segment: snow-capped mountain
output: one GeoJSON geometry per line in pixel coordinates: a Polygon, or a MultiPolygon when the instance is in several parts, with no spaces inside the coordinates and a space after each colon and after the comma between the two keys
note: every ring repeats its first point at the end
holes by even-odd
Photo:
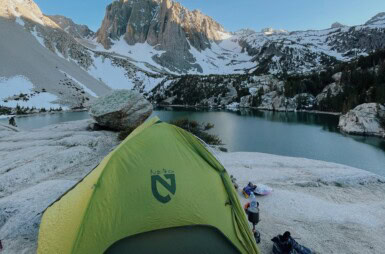
{"type": "Polygon", "coordinates": [[[330,29],[320,30],[298,31],[287,33],[272,33],[268,34],[264,31],[259,33],[247,31],[247,33],[242,32],[237,35],[240,43],[247,51],[253,57],[252,61],[256,63],[255,70],[259,73],[263,73],[278,74],[283,72],[292,73],[304,73],[315,70],[324,68],[332,65],[338,61],[349,61],[361,55],[366,55],[371,52],[385,47],[385,15],[379,14],[364,25],[350,27],[335,23],[330,29]]]}
{"type": "Polygon", "coordinates": [[[291,32],[269,28],[257,32],[247,29],[232,33],[228,32],[216,21],[196,10],[190,11],[178,3],[170,0],[119,0],[107,6],[105,17],[99,30],[95,33],[86,26],[75,24],[71,19],[61,16],[46,16],[32,0],[0,0],[0,31],[8,36],[0,36],[0,105],[10,106],[25,105],[45,94],[47,104],[57,103],[64,106],[75,107],[83,106],[95,97],[105,94],[110,90],[120,88],[135,89],[148,94],[159,84],[166,84],[170,81],[187,74],[204,75],[215,74],[219,75],[238,74],[258,75],[287,73],[292,74],[321,70],[341,61],[349,61],[357,57],[385,47],[385,13],[380,13],[363,25],[350,27],[335,23],[330,29],[291,32]]]}
{"type": "Polygon", "coordinates": [[[0,31],[5,35],[0,37],[0,88],[0,106],[49,107],[56,108],[61,107],[80,107],[84,106],[95,97],[105,94],[112,89],[121,88],[144,90],[149,89],[165,77],[157,72],[148,72],[133,64],[138,62],[106,52],[97,52],[93,50],[92,37],[92,32],[87,27],[74,24],[71,20],[57,16],[51,17],[44,15],[36,4],[31,0],[0,0],[0,31]]]}
{"type": "Polygon", "coordinates": [[[29,107],[56,107],[63,106],[76,107],[98,95],[108,92],[110,88],[90,75],[80,67],[90,63],[86,57],[82,57],[84,52],[82,46],[78,44],[74,38],[64,31],[53,21],[42,13],[37,5],[31,0],[0,0],[0,30],[2,34],[0,38],[0,105],[13,107],[17,105],[29,107]],[[64,56],[74,60],[67,61],[64,56]]]}
{"type": "Polygon", "coordinates": [[[194,73],[202,74],[238,72],[253,66],[250,62],[251,57],[241,51],[241,47],[236,41],[228,40],[231,36],[222,26],[211,18],[203,14],[199,10],[190,11],[177,2],[169,0],[130,0],[126,1],[116,1],[107,7],[106,14],[101,27],[97,33],[96,41],[102,44],[105,49],[140,60],[147,60],[137,55],[138,48],[151,52],[151,61],[147,61],[156,67],[175,74],[194,73]]]}
{"type": "Polygon", "coordinates": [[[190,11],[172,0],[127,0],[111,3],[106,10],[106,14],[101,27],[97,33],[95,42],[104,46],[98,50],[105,50],[143,62],[147,63],[161,70],[178,75],[185,74],[223,74],[256,72],[258,74],[303,73],[323,68],[334,64],[340,61],[349,61],[360,55],[366,55],[370,52],[385,47],[385,14],[381,13],[375,16],[364,25],[350,27],[335,23],[330,29],[289,32],[285,30],[276,30],[268,27],[260,32],[245,29],[235,33],[226,32],[222,26],[209,17],[198,11],[190,11]],[[143,50],[148,54],[143,56],[143,50]]]}

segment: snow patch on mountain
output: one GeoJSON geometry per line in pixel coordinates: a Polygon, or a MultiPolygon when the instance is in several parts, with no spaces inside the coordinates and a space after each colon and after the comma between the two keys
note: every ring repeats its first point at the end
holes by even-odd
{"type": "Polygon", "coordinates": [[[22,26],[24,27],[25,23],[22,19],[23,18],[17,17],[16,18],[16,23],[17,23],[22,26]]]}
{"type": "MultiPolygon", "coordinates": [[[[42,46],[45,47],[44,39],[40,36],[39,35],[37,31],[36,32],[36,28],[34,28],[31,32],[31,33],[42,46]]],[[[64,57],[59,51],[60,55],[58,56],[62,56],[64,59],[64,57]]]]}
{"type": "Polygon", "coordinates": [[[199,51],[194,47],[191,46],[190,52],[193,56],[198,64],[202,67],[203,73],[198,70],[193,71],[189,71],[189,74],[204,74],[202,75],[214,74],[244,73],[246,69],[250,69],[254,67],[255,63],[251,62],[252,57],[246,53],[241,51],[242,49],[234,38],[233,36],[229,37],[229,38],[218,43],[212,43],[210,48],[203,50],[199,51]]]}
{"type": "Polygon", "coordinates": [[[40,92],[34,91],[34,87],[32,83],[25,77],[21,76],[16,76],[8,79],[0,78],[0,105],[8,107],[15,107],[18,105],[22,107],[49,108],[58,108],[62,106],[55,103],[58,99],[58,97],[52,94],[45,92],[40,92]]]}
{"type": "Polygon", "coordinates": [[[107,58],[99,57],[93,57],[93,64],[88,71],[88,73],[97,79],[102,81],[110,87],[114,89],[132,89],[132,84],[129,84],[125,75],[125,70],[122,68],[117,68],[113,66],[111,60],[107,58]]]}
{"type": "Polygon", "coordinates": [[[133,61],[136,66],[144,70],[149,72],[154,73],[153,68],[147,67],[150,65],[161,70],[168,72],[164,68],[153,60],[153,57],[162,55],[165,51],[158,50],[154,47],[148,44],[147,42],[143,43],[137,43],[134,45],[128,45],[123,36],[118,40],[113,41],[113,44],[110,49],[105,49],[103,45],[96,42],[96,38],[88,43],[94,46],[92,49],[99,52],[106,52],[110,53],[114,55],[128,58],[133,61]]]}
{"type": "Polygon", "coordinates": [[[59,71],[61,72],[67,77],[73,80],[78,85],[82,88],[83,88],[83,90],[89,94],[94,97],[100,97],[96,94],[90,89],[85,85],[67,73],[61,70],[59,71]]]}

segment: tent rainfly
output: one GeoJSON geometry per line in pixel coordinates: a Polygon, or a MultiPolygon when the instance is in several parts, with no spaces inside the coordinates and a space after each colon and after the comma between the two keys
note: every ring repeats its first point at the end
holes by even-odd
{"type": "Polygon", "coordinates": [[[44,211],[40,227],[37,254],[110,253],[141,253],[145,254],[160,253],[174,254],[185,253],[231,253],[254,254],[259,252],[245,215],[229,176],[223,166],[195,136],[175,126],[162,122],[157,118],[153,118],[140,126],[134,131],[91,172],[81,181],[44,211]]]}

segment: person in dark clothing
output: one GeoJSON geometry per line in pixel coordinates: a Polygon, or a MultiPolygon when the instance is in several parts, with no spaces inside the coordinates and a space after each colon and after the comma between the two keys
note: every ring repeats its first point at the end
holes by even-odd
{"type": "Polygon", "coordinates": [[[256,191],[257,186],[250,182],[249,182],[247,186],[243,188],[243,192],[242,192],[245,197],[248,198],[249,198],[250,194],[253,193],[254,193],[255,189],[256,191]]]}
{"type": "Polygon", "coordinates": [[[312,251],[308,248],[301,245],[294,240],[291,236],[290,232],[286,231],[283,235],[279,235],[273,238],[272,241],[274,242],[273,247],[273,254],[312,254],[312,251]]]}
{"type": "Polygon", "coordinates": [[[9,125],[16,127],[17,127],[16,122],[14,117],[11,117],[9,120],[9,125]]]}

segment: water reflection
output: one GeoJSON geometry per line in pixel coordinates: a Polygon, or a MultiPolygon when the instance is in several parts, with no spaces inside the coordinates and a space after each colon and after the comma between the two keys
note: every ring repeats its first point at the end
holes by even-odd
{"type": "Polygon", "coordinates": [[[237,112],[189,108],[157,108],[154,114],[159,116],[164,121],[185,118],[202,122],[210,122],[216,125],[212,132],[222,138],[230,151],[250,151],[289,156],[302,157],[339,163],[368,170],[385,176],[385,140],[374,137],[366,137],[346,135],[339,132],[338,125],[339,117],[335,115],[304,113],[306,112],[275,112],[244,109],[237,112]]]}
{"type": "MultiPolygon", "coordinates": [[[[378,174],[385,175],[385,140],[378,138],[346,135],[339,132],[338,127],[338,116],[321,114],[315,114],[300,112],[278,112],[251,110],[244,109],[236,112],[231,111],[189,108],[163,108],[155,108],[153,115],[159,116],[162,121],[167,121],[184,118],[204,122],[211,122],[216,126],[210,131],[219,136],[230,151],[243,151],[268,153],[289,156],[302,157],[339,163],[368,170],[378,174]]],[[[24,129],[40,128],[50,124],[56,124],[62,122],[79,120],[89,118],[88,112],[64,112],[57,114],[49,114],[26,117],[16,119],[17,124],[24,129]]],[[[1,123],[8,123],[8,119],[1,119],[1,123]]]]}

